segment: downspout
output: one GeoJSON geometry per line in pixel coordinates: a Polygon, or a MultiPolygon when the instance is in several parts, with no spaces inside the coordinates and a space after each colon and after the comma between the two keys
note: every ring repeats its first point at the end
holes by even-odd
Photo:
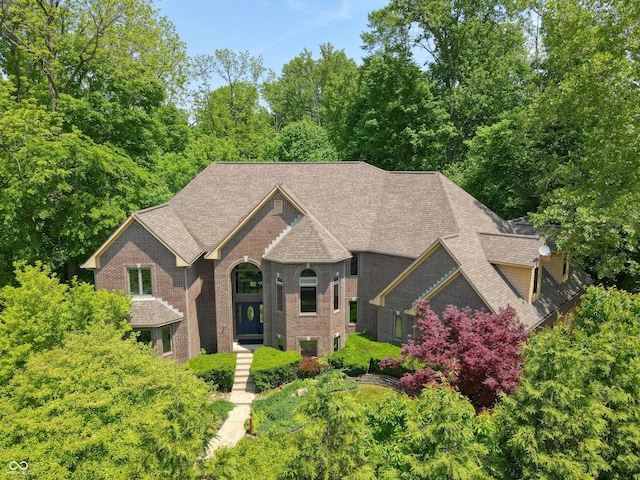
{"type": "Polygon", "coordinates": [[[191,355],[192,351],[191,350],[191,342],[190,325],[191,321],[189,313],[189,300],[187,280],[187,269],[188,267],[184,267],[184,276],[185,298],[185,313],[187,320],[186,324],[187,328],[188,355],[188,358],[192,358],[191,355]]]}

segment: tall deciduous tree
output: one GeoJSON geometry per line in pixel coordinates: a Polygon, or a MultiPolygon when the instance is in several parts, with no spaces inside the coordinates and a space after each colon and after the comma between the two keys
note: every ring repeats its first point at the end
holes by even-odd
{"type": "Polygon", "coordinates": [[[544,196],[541,209],[531,220],[540,227],[551,224],[560,225],[557,244],[601,278],[618,278],[630,273],[637,276],[640,271],[640,221],[637,213],[640,209],[640,143],[638,120],[640,114],[640,96],[638,92],[640,57],[640,30],[636,27],[640,9],[636,2],[591,0],[580,2],[554,0],[542,4],[543,39],[546,51],[545,69],[547,81],[534,109],[538,137],[544,141],[538,155],[554,177],[560,179],[559,185],[544,196]]]}
{"type": "Polygon", "coordinates": [[[357,77],[357,68],[355,62],[346,56],[343,50],[337,50],[330,43],[320,45],[320,57],[314,61],[312,52],[306,49],[284,66],[281,75],[275,80],[266,82],[263,87],[265,98],[269,104],[277,131],[288,124],[306,119],[326,128],[332,134],[336,133],[341,127],[347,114],[351,96],[355,92],[357,77]]]}
{"type": "Polygon", "coordinates": [[[77,97],[78,90],[96,91],[95,84],[111,74],[121,72],[121,79],[128,75],[137,75],[136,68],[144,69],[152,77],[175,86],[183,81],[180,65],[184,60],[184,46],[179,42],[171,24],[164,19],[157,17],[149,0],[1,0],[0,7],[1,60],[3,70],[10,75],[16,87],[16,98],[21,98],[31,89],[36,90],[38,95],[46,96],[51,110],[55,112],[60,95],[71,94],[77,97]],[[46,92],[38,89],[41,83],[46,85],[46,92]]]}
{"type": "Polygon", "coordinates": [[[197,125],[203,133],[222,139],[235,149],[237,160],[246,161],[260,158],[262,145],[273,137],[275,133],[270,124],[270,117],[260,102],[259,86],[266,70],[262,64],[262,57],[252,57],[248,51],[236,52],[226,49],[216,50],[214,56],[202,55],[194,58],[194,70],[201,85],[195,97],[197,125]],[[211,84],[214,74],[223,81],[224,85],[212,90],[211,84]]]}
{"type": "Polygon", "coordinates": [[[388,170],[425,170],[436,169],[444,164],[445,148],[452,131],[447,124],[446,113],[434,97],[432,84],[424,73],[415,65],[409,53],[395,54],[380,53],[367,58],[360,70],[360,79],[357,93],[351,107],[351,111],[340,133],[339,148],[343,158],[364,161],[388,170]]]}
{"type": "Polygon", "coordinates": [[[526,88],[526,80],[530,70],[527,64],[523,28],[510,1],[496,0],[477,1],[473,0],[392,0],[388,6],[369,14],[371,31],[362,35],[370,50],[397,51],[418,50],[426,61],[427,71],[435,85],[438,99],[447,113],[449,122],[455,134],[449,137],[446,146],[447,163],[462,161],[467,153],[464,141],[474,137],[476,128],[496,122],[502,114],[522,102],[526,88]]]}
{"type": "Polygon", "coordinates": [[[420,304],[417,314],[417,327],[420,333],[409,339],[408,344],[402,347],[400,360],[386,359],[380,365],[388,366],[409,361],[421,367],[416,372],[406,374],[398,381],[401,387],[411,393],[417,393],[427,384],[445,381],[457,388],[478,408],[491,407],[500,393],[512,393],[519,384],[522,361],[522,347],[528,335],[518,319],[514,309],[509,307],[495,314],[482,311],[459,310],[449,305],[442,316],[442,321],[429,307],[429,303],[425,301],[420,304]]]}
{"type": "Polygon", "coordinates": [[[134,163],[130,158],[109,145],[98,145],[75,129],[63,133],[59,114],[49,112],[27,100],[17,103],[12,99],[10,86],[2,81],[0,89],[0,255],[4,259],[3,283],[7,281],[12,262],[22,260],[31,262],[42,260],[55,269],[67,266],[71,275],[76,275],[78,264],[89,256],[100,244],[126,217],[131,211],[166,200],[168,192],[160,180],[134,163]]]}

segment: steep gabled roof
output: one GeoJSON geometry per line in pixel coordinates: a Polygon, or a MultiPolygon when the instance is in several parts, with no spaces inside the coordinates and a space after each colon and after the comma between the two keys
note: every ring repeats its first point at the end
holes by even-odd
{"type": "Polygon", "coordinates": [[[276,243],[265,253],[264,258],[281,263],[333,263],[350,258],[352,254],[320,224],[311,215],[307,215],[298,222],[276,243]]]}
{"type": "Polygon", "coordinates": [[[176,214],[170,205],[165,204],[147,209],[134,213],[134,217],[149,231],[168,247],[174,253],[183,260],[183,264],[178,264],[178,266],[185,266],[191,264],[204,252],[198,243],[197,243],[176,214]]]}

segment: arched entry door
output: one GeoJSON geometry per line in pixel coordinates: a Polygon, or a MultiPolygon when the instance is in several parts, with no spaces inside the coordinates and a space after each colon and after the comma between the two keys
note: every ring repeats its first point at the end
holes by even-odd
{"type": "Polygon", "coordinates": [[[241,263],[235,267],[233,272],[234,294],[234,308],[235,336],[239,339],[260,339],[263,334],[263,300],[262,293],[263,285],[262,274],[259,267],[251,263],[241,263]]]}

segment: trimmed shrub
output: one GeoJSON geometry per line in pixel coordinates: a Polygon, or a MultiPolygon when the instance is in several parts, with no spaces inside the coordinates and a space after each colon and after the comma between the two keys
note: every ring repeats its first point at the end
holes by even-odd
{"type": "Polygon", "coordinates": [[[251,367],[251,373],[256,389],[259,392],[273,388],[292,381],[296,378],[302,359],[301,355],[297,352],[291,351],[283,352],[270,347],[262,346],[255,350],[251,367]]]}
{"type": "Polygon", "coordinates": [[[348,376],[358,376],[363,375],[370,371],[374,371],[400,377],[407,371],[401,367],[394,369],[383,369],[379,367],[378,363],[383,359],[391,356],[396,358],[400,356],[400,346],[389,343],[375,342],[369,333],[365,332],[348,334],[345,347],[337,352],[334,352],[329,358],[329,364],[334,368],[343,370],[348,376]]]}
{"type": "Polygon", "coordinates": [[[213,388],[222,391],[230,391],[234,382],[236,362],[236,354],[230,353],[217,353],[215,354],[201,355],[185,362],[184,364],[192,373],[206,382],[213,388]]]}

